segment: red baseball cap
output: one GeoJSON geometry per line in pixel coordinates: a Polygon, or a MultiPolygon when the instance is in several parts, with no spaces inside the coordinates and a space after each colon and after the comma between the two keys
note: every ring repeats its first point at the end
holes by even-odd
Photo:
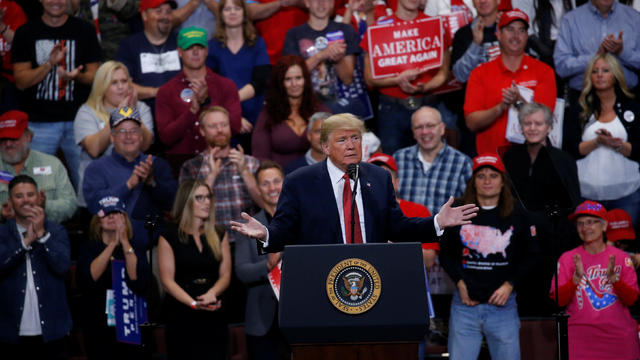
{"type": "Polygon", "coordinates": [[[607,240],[611,241],[626,240],[635,240],[636,236],[633,225],[632,219],[629,213],[622,209],[614,209],[607,212],[608,226],[606,232],[607,240]]]}
{"type": "Polygon", "coordinates": [[[390,168],[392,170],[396,172],[398,171],[398,167],[397,164],[392,156],[382,153],[378,152],[380,153],[375,153],[371,155],[367,161],[368,163],[377,164],[375,163],[383,164],[390,168]]]}
{"type": "Polygon", "coordinates": [[[493,168],[501,173],[505,174],[505,169],[504,165],[498,155],[493,153],[484,153],[477,156],[473,159],[473,166],[472,171],[474,172],[481,167],[488,166],[493,168]]]}
{"type": "Polygon", "coordinates": [[[527,30],[529,27],[529,19],[528,14],[517,8],[512,10],[504,12],[500,17],[498,24],[498,29],[508,25],[512,22],[518,20],[522,21],[525,23],[527,30]]]}
{"type": "Polygon", "coordinates": [[[0,138],[4,138],[17,139],[21,137],[28,125],[28,116],[25,112],[14,110],[6,112],[0,116],[0,138]]]}
{"type": "Polygon", "coordinates": [[[176,9],[177,7],[177,3],[173,0],[141,0],[140,3],[139,7],[139,11],[142,12],[148,9],[152,8],[156,8],[164,4],[164,3],[168,3],[171,7],[172,9],[176,9]]]}
{"type": "Polygon", "coordinates": [[[574,220],[578,217],[584,215],[597,217],[607,221],[607,212],[603,205],[597,202],[589,200],[584,201],[584,202],[577,206],[575,212],[568,216],[570,220],[574,220]]]}

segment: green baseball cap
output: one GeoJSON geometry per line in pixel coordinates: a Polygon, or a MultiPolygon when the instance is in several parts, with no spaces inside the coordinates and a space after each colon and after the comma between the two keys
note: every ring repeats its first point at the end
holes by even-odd
{"type": "Polygon", "coordinates": [[[207,34],[206,30],[198,27],[188,27],[180,30],[177,40],[177,44],[179,48],[185,50],[197,44],[207,48],[207,34]]]}

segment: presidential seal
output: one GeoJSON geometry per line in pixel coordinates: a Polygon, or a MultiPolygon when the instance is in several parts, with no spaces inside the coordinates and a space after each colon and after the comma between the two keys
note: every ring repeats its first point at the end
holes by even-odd
{"type": "Polygon", "coordinates": [[[348,314],[358,314],[363,313],[371,309],[377,302],[380,296],[381,290],[381,279],[376,269],[369,262],[356,258],[350,258],[342,261],[335,265],[331,270],[327,278],[326,285],[327,295],[331,303],[339,310],[348,314]]]}

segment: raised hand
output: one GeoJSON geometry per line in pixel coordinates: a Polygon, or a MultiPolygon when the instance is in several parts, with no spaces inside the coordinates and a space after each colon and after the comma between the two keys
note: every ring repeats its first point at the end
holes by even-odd
{"type": "Polygon", "coordinates": [[[442,229],[455,226],[467,224],[471,223],[470,219],[476,216],[479,209],[475,204],[467,204],[456,207],[451,207],[454,200],[453,196],[450,196],[449,200],[441,207],[437,217],[438,226],[442,229]]]}
{"type": "Polygon", "coordinates": [[[238,144],[236,149],[230,149],[229,156],[229,158],[230,162],[234,163],[237,167],[238,172],[241,174],[246,170],[246,164],[244,152],[243,147],[239,144],[238,144]]]}
{"type": "Polygon", "coordinates": [[[607,277],[608,281],[612,284],[615,284],[618,280],[619,282],[619,276],[615,271],[615,255],[610,255],[607,267],[607,277]]]}
{"type": "Polygon", "coordinates": [[[574,273],[572,279],[575,285],[579,284],[581,280],[584,276],[584,267],[581,258],[579,254],[575,254],[573,257],[574,267],[574,273]]]}
{"type": "Polygon", "coordinates": [[[59,42],[55,44],[50,52],[49,56],[49,60],[48,60],[52,66],[53,67],[57,66],[64,58],[66,50],[66,47],[60,42],[59,42]]]}

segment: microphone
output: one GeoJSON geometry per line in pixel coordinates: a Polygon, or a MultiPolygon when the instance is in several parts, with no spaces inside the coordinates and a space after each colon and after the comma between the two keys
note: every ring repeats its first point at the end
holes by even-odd
{"type": "Polygon", "coordinates": [[[347,167],[347,171],[349,178],[353,180],[357,180],[359,175],[359,164],[349,164],[347,167]]]}
{"type": "MultiPolygon", "coordinates": [[[[353,243],[354,235],[354,229],[355,225],[354,212],[356,206],[356,197],[358,185],[359,169],[359,164],[349,164],[347,167],[347,171],[349,178],[354,180],[354,187],[352,191],[351,217],[351,243],[353,243]]],[[[358,220],[358,227],[359,225],[359,218],[358,220]]]]}

